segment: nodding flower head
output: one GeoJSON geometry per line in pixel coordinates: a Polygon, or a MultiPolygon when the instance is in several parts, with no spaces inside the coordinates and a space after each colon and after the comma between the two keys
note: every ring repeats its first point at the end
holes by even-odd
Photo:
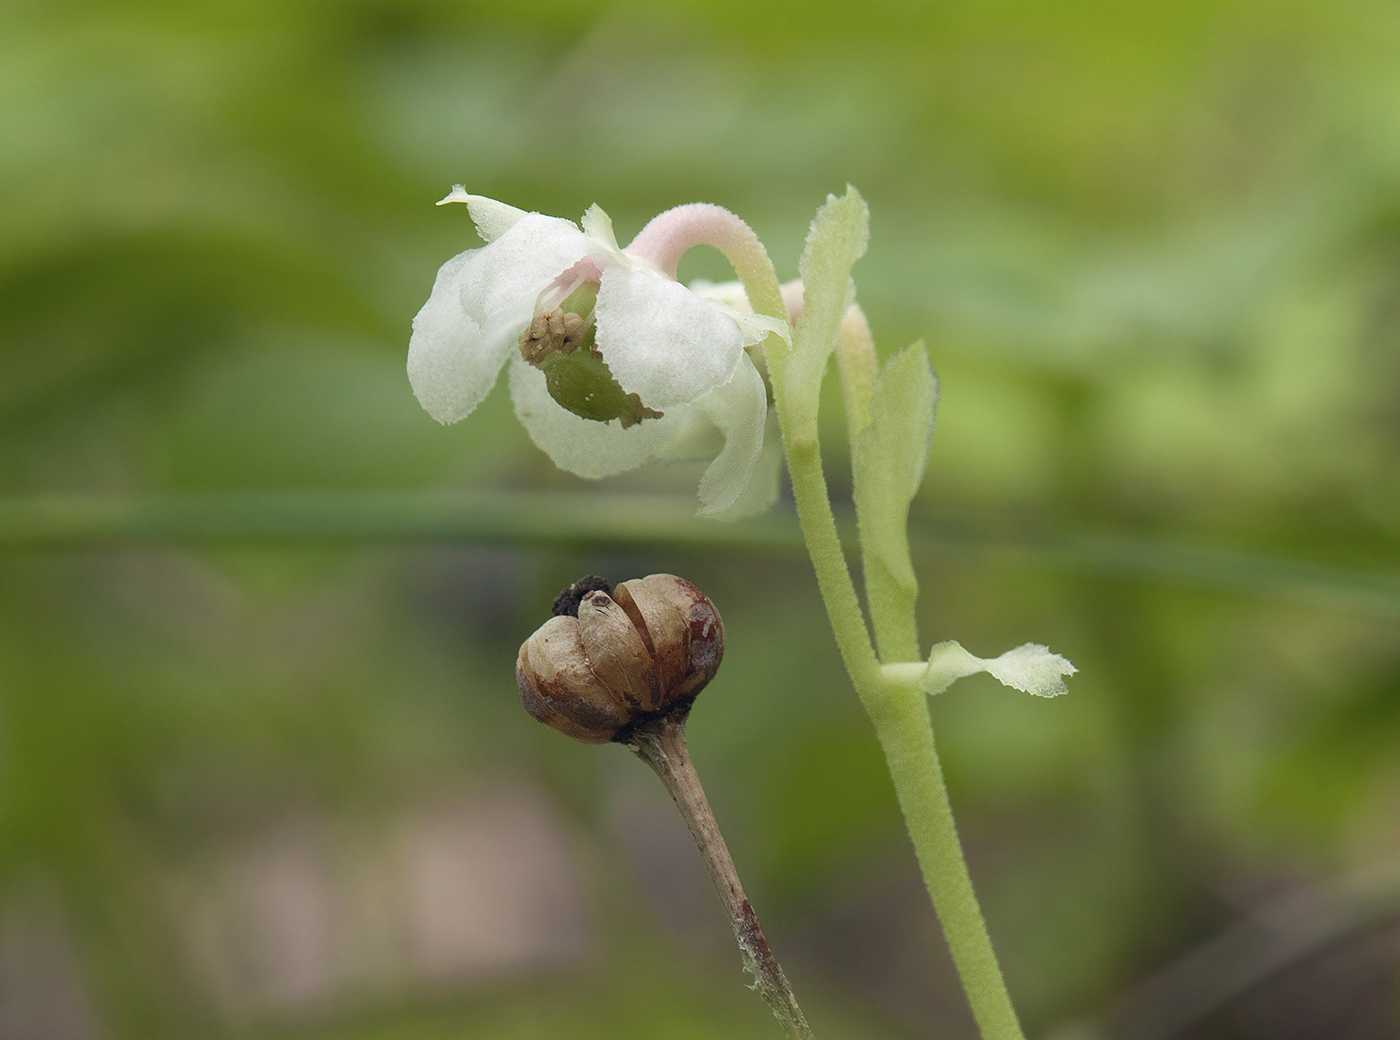
{"type": "Polygon", "coordinates": [[[767,389],[746,349],[756,348],[771,331],[787,335],[786,324],[748,314],[718,294],[687,289],[645,256],[618,247],[608,215],[593,205],[578,226],[567,220],[527,212],[465,191],[459,186],[441,202],[465,202],[486,246],[461,253],[442,266],[428,301],[414,319],[408,359],[409,380],[424,409],[444,424],[463,419],[483,400],[508,362],[515,412],[535,443],[562,468],[588,478],[608,477],[656,458],[715,457],[701,485],[701,512],[735,516],[759,511],[771,503],[780,453],[768,414],[767,389]]]}
{"type": "Polygon", "coordinates": [[[537,720],[583,743],[601,743],[626,739],[636,726],[654,719],[686,715],[698,693],[717,672],[723,653],[723,627],[719,612],[699,588],[673,575],[657,574],[611,586],[602,578],[590,575],[563,591],[554,603],[554,616],[521,645],[517,663],[517,681],[524,708],[537,720]]]}

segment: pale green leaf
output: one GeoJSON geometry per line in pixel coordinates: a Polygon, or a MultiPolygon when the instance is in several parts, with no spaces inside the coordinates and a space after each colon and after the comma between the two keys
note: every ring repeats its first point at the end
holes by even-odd
{"type": "Polygon", "coordinates": [[[788,361],[786,379],[792,401],[800,408],[814,409],[824,368],[834,346],[843,315],[854,298],[854,287],[849,276],[852,266],[865,253],[868,240],[868,208],[857,191],[848,185],[845,195],[839,198],[830,195],[813,220],[799,265],[804,295],[803,312],[797,323],[794,335],[794,349],[788,361]]]}
{"type": "MultiPolygon", "coordinates": [[[[1036,696],[1053,697],[1068,692],[1063,676],[1075,674],[1077,670],[1065,657],[1051,653],[1045,645],[1026,643],[993,659],[981,659],[971,654],[954,640],[934,645],[916,681],[926,694],[935,695],[945,691],[956,679],[986,671],[1005,685],[1036,696]]],[[[899,664],[883,666],[892,677],[904,678],[911,665],[899,664]]]]}
{"type": "Polygon", "coordinates": [[[870,423],[856,436],[852,457],[855,499],[862,541],[867,560],[873,552],[899,585],[912,589],[915,579],[905,531],[909,507],[918,490],[925,469],[934,426],[939,386],[928,360],[924,344],[920,341],[889,359],[875,383],[870,404],[870,423]]]}

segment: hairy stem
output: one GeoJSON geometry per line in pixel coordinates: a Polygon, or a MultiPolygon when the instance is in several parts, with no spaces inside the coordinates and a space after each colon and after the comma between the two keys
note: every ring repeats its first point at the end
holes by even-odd
{"type": "Polygon", "coordinates": [[[787,319],[776,276],[766,250],[757,236],[743,220],[724,208],[709,204],[695,203],[676,207],[653,218],[625,249],[628,254],[645,259],[669,277],[676,278],[678,262],[683,254],[696,245],[710,245],[724,254],[743,284],[750,303],[755,312],[783,320],[787,319]]]}
{"type": "Polygon", "coordinates": [[[813,1036],[789,984],[764,935],[750,901],[745,894],[733,862],[688,753],[683,722],[668,717],[635,731],[628,746],[656,772],[675,802],[694,839],[729,917],[747,969],[754,975],[761,996],[793,1039],[808,1040],[813,1036]]]}
{"type": "Polygon", "coordinates": [[[934,740],[926,695],[915,685],[884,680],[876,696],[863,698],[880,740],[921,871],[983,1040],[1023,1040],[1023,1034],[988,933],[965,861],[934,740]]]}
{"type": "MultiPolygon", "coordinates": [[[[796,509],[831,625],[851,681],[877,731],[920,868],[983,1040],[1024,1040],[979,907],[961,849],[935,746],[925,695],[916,686],[895,682],[882,674],[837,535],[816,434],[817,399],[786,392],[784,368],[778,364],[772,372],[796,509]]],[[[880,618],[889,634],[888,644],[908,652],[914,639],[912,595],[903,601],[890,595],[880,618]]],[[[857,363],[849,368],[851,389],[868,404],[867,360],[856,342],[857,363]]],[[[868,569],[879,564],[863,541],[863,561],[868,569]]],[[[853,424],[859,429],[858,411],[853,424]]]]}
{"type": "Polygon", "coordinates": [[[917,687],[889,681],[882,675],[865,629],[851,578],[839,546],[816,445],[789,443],[787,457],[799,518],[837,642],[855,689],[876,729],[924,879],[974,1015],[984,1040],[1023,1040],[1023,1036],[981,914],[962,853],[934,741],[925,695],[917,687]]]}

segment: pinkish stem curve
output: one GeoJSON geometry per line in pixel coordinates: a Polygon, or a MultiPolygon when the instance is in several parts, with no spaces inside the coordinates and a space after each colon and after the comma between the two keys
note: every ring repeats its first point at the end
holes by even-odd
{"type": "Polygon", "coordinates": [[[788,317],[771,263],[765,248],[749,225],[727,209],[713,204],[691,203],[663,212],[651,220],[624,250],[628,254],[646,261],[670,278],[676,278],[678,262],[685,252],[696,245],[710,245],[720,250],[730,262],[743,285],[755,312],[784,320],[788,317]]]}

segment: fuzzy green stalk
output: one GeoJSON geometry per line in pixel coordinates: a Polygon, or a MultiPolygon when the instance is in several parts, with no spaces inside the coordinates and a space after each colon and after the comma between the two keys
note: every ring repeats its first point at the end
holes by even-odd
{"type": "Polygon", "coordinates": [[[920,869],[983,1040],[1025,1040],[1002,973],[975,892],[962,850],[936,747],[928,707],[928,697],[916,686],[886,680],[874,694],[861,696],[882,746],[920,869]]]}
{"type": "Polygon", "coordinates": [[[884,678],[865,631],[854,588],[840,546],[823,476],[819,450],[815,443],[787,444],[787,459],[799,518],[825,604],[846,668],[880,741],[920,869],[983,1040],[1024,1040],[967,869],[937,755],[926,695],[916,687],[884,678]]]}

